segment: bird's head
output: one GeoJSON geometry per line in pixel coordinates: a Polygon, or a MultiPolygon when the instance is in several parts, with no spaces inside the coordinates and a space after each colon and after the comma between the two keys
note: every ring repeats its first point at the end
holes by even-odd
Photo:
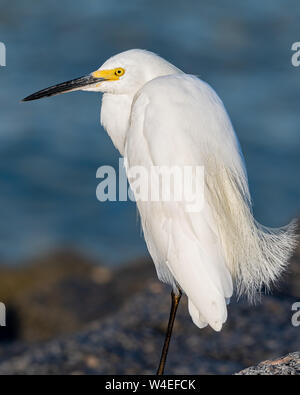
{"type": "Polygon", "coordinates": [[[85,76],[55,85],[37,92],[23,99],[23,101],[29,101],[77,90],[93,91],[106,93],[134,95],[144,84],[156,77],[173,74],[182,72],[171,64],[152,52],[136,49],[123,52],[110,58],[97,70],[85,76]]]}

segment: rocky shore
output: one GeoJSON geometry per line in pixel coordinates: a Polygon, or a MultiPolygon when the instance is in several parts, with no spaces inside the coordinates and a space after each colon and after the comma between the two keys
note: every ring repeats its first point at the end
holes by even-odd
{"type": "MultiPolygon", "coordinates": [[[[1,327],[2,339],[0,347],[0,374],[153,374],[156,370],[169,312],[170,295],[168,287],[157,281],[152,263],[144,260],[113,270],[89,261],[77,254],[62,252],[38,260],[21,268],[1,268],[0,279],[1,299],[7,302],[9,314],[12,318],[6,330],[6,337],[1,327]]],[[[299,272],[300,252],[298,248],[282,285],[271,295],[263,295],[259,304],[250,307],[244,300],[230,304],[228,320],[220,334],[208,328],[200,330],[193,325],[187,311],[187,302],[185,296],[179,309],[166,370],[167,374],[262,374],[299,374],[300,327],[292,326],[292,304],[299,301],[299,272]],[[262,361],[275,359],[290,354],[279,362],[258,364],[262,361]]]]}
{"type": "Polygon", "coordinates": [[[260,363],[259,365],[245,369],[236,374],[238,375],[300,375],[300,352],[295,352],[274,360],[268,360],[260,363]]]}

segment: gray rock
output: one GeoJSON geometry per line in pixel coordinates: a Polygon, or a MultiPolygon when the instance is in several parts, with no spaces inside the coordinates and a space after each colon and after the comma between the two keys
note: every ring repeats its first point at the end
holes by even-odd
{"type": "Polygon", "coordinates": [[[268,360],[260,363],[259,365],[250,367],[241,371],[237,375],[300,375],[300,352],[295,352],[274,360],[268,360]]]}
{"type": "MultiPolygon", "coordinates": [[[[144,290],[131,296],[120,310],[112,315],[88,325],[85,329],[74,335],[68,335],[39,344],[24,345],[24,343],[2,350],[0,354],[0,374],[150,374],[155,373],[159,359],[169,312],[170,299],[169,288],[156,281],[144,285],[144,290]]],[[[232,374],[252,365],[257,365],[260,361],[277,357],[299,349],[299,329],[291,324],[291,305],[294,299],[272,296],[263,296],[261,304],[250,306],[245,302],[233,303],[229,306],[229,314],[227,322],[221,332],[217,333],[209,328],[200,330],[192,323],[187,311],[187,302],[185,296],[179,309],[166,367],[165,374],[232,374]]],[[[270,365],[269,369],[276,369],[275,365],[270,365]]]]}

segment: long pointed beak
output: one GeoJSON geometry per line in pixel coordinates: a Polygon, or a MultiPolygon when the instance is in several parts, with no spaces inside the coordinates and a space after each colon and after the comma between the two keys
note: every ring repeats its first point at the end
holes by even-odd
{"type": "Polygon", "coordinates": [[[107,80],[104,78],[97,78],[90,74],[85,76],[55,85],[39,91],[30,95],[26,97],[21,101],[30,101],[52,96],[81,89],[84,87],[95,84],[102,81],[107,80]]]}

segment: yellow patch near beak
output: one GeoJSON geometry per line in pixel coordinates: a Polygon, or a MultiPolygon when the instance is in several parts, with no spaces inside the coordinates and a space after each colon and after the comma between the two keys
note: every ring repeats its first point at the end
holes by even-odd
{"type": "Polygon", "coordinates": [[[117,74],[117,70],[119,69],[113,69],[111,70],[98,70],[92,73],[92,76],[95,78],[102,78],[109,81],[115,80],[119,80],[119,75],[117,74]]]}

